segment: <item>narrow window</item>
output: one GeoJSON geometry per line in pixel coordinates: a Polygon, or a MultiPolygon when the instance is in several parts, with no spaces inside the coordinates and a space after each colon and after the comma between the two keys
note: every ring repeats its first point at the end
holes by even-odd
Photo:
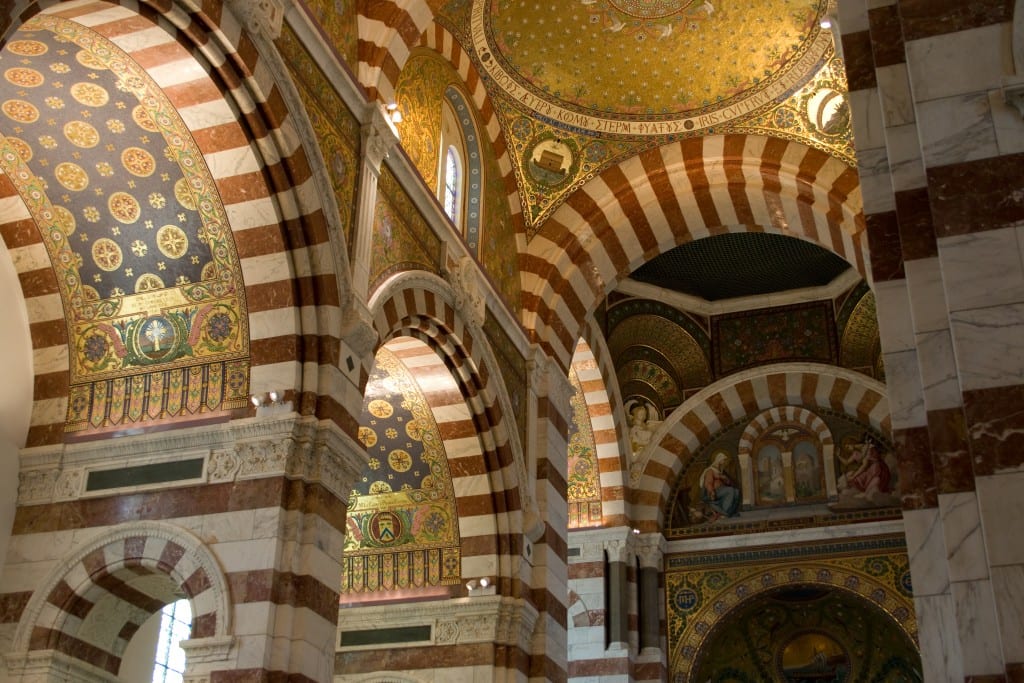
{"type": "Polygon", "coordinates": [[[458,153],[454,146],[449,146],[446,153],[444,181],[444,210],[453,223],[459,225],[459,207],[461,200],[460,184],[461,180],[461,166],[458,153]]]}
{"type": "Polygon", "coordinates": [[[192,616],[189,600],[183,599],[163,607],[152,683],[183,683],[186,658],[185,653],[179,646],[179,641],[190,638],[192,616]]]}

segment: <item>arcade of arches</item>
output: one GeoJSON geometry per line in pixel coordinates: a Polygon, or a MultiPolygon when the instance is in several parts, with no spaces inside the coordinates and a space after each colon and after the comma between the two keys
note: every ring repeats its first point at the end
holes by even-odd
{"type": "Polygon", "coordinates": [[[167,604],[187,598],[193,616],[183,679],[189,683],[373,681],[1024,682],[1024,502],[1024,3],[1007,0],[659,0],[9,0],[0,3],[0,270],[5,386],[0,405],[0,681],[133,681],[149,665],[144,624],[167,604]]]}

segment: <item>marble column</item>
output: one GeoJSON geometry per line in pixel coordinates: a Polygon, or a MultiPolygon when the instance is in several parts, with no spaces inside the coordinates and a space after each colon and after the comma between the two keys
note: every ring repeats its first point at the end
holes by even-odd
{"type": "Polygon", "coordinates": [[[642,657],[660,656],[662,652],[661,621],[660,577],[666,542],[662,534],[646,534],[637,539],[637,554],[640,566],[638,581],[639,635],[639,646],[642,657]]]}

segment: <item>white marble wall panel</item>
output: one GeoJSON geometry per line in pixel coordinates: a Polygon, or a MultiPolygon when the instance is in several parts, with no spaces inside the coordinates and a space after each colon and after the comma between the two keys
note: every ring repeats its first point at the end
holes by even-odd
{"type": "Polygon", "coordinates": [[[947,237],[938,240],[938,251],[950,311],[1014,303],[1024,301],[1024,268],[1022,264],[1019,228],[1003,228],[947,237]]]}
{"type": "Polygon", "coordinates": [[[916,101],[921,102],[963,94],[990,90],[1001,87],[1002,63],[1002,52],[1004,44],[1003,28],[999,23],[988,26],[910,41],[905,45],[912,90],[916,101]]]}
{"type": "Polygon", "coordinates": [[[881,213],[894,210],[895,206],[891,176],[885,147],[862,150],[858,148],[858,169],[865,214],[872,214],[881,213]]]}
{"type": "Polygon", "coordinates": [[[885,353],[883,357],[888,387],[888,392],[893,428],[917,427],[925,425],[927,421],[923,397],[923,392],[916,351],[911,350],[895,353],[885,353]]]}
{"type": "Polygon", "coordinates": [[[951,336],[948,329],[916,334],[918,358],[925,404],[927,410],[954,408],[961,406],[961,393],[956,368],[951,336]]]}
{"type": "Polygon", "coordinates": [[[876,308],[882,343],[882,352],[891,353],[914,349],[916,344],[912,322],[910,299],[905,280],[894,280],[875,283],[876,308]]]}
{"type": "Polygon", "coordinates": [[[909,294],[914,329],[919,333],[938,330],[949,330],[949,321],[943,277],[939,258],[926,258],[906,261],[904,265],[909,294]]]}
{"type": "Polygon", "coordinates": [[[917,110],[924,163],[926,167],[935,167],[992,157],[998,154],[995,130],[987,92],[980,92],[918,103],[917,110]]]}
{"type": "Polygon", "coordinates": [[[876,68],[876,76],[880,99],[883,119],[885,127],[901,126],[915,122],[914,107],[910,91],[906,64],[900,63],[876,68]]]}
{"type": "MultiPolygon", "coordinates": [[[[961,377],[961,386],[964,391],[1024,384],[1024,303],[954,312],[951,317],[957,361],[961,377]]],[[[971,428],[977,430],[980,426],[976,425],[971,428]]]]}
{"type": "Polygon", "coordinates": [[[1024,662],[1024,565],[992,567],[992,583],[993,591],[996,596],[996,607],[1005,661],[1011,663],[1024,662]]]}
{"type": "Polygon", "coordinates": [[[885,129],[885,138],[893,190],[898,191],[923,187],[927,184],[921,153],[921,148],[918,127],[914,122],[903,125],[890,126],[885,129]]]}
{"type": "Polygon", "coordinates": [[[998,475],[976,477],[975,484],[980,507],[981,519],[990,567],[1024,564],[1024,538],[1021,534],[1020,524],[1024,516],[1024,496],[1020,495],[1024,487],[1024,471],[998,475]]]}
{"type": "Polygon", "coordinates": [[[978,675],[1002,674],[1004,669],[999,638],[995,636],[998,632],[994,600],[990,581],[986,579],[951,583],[951,591],[955,606],[956,620],[963,658],[963,666],[965,674],[978,675]]]}
{"type": "Polygon", "coordinates": [[[939,511],[947,558],[950,581],[964,581],[988,578],[989,573],[976,491],[963,492],[939,495],[939,511]]]}
{"type": "Polygon", "coordinates": [[[939,509],[933,508],[929,509],[904,511],[904,524],[906,531],[907,548],[915,597],[931,596],[949,594],[949,578],[946,549],[939,509]]]}
{"type": "Polygon", "coordinates": [[[1020,110],[1005,101],[1003,92],[999,90],[992,90],[988,94],[998,148],[1001,155],[1024,153],[1024,124],[1020,110]]]}
{"type": "MultiPolygon", "coordinates": [[[[964,679],[960,641],[956,630],[955,609],[952,596],[945,594],[914,597],[915,607],[919,628],[918,638],[923,667],[923,679],[929,683],[963,683],[964,679]]],[[[915,595],[918,590],[915,584],[915,595]]]]}

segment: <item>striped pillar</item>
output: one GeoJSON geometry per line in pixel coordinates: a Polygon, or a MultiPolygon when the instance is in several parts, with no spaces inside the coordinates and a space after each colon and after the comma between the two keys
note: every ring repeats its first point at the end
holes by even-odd
{"type": "Polygon", "coordinates": [[[1021,263],[1018,225],[1024,215],[1024,202],[1016,191],[1024,181],[1024,125],[1018,112],[1003,101],[1003,85],[1016,77],[1010,69],[1011,2],[992,0],[962,6],[906,0],[884,2],[840,1],[840,13],[884,356],[890,392],[925,677],[929,681],[1004,681],[1024,678],[1024,619],[1018,607],[1024,595],[1024,547],[1008,522],[1022,514],[1014,494],[1024,482],[1020,474],[1024,360],[1024,267],[1021,263]]]}

